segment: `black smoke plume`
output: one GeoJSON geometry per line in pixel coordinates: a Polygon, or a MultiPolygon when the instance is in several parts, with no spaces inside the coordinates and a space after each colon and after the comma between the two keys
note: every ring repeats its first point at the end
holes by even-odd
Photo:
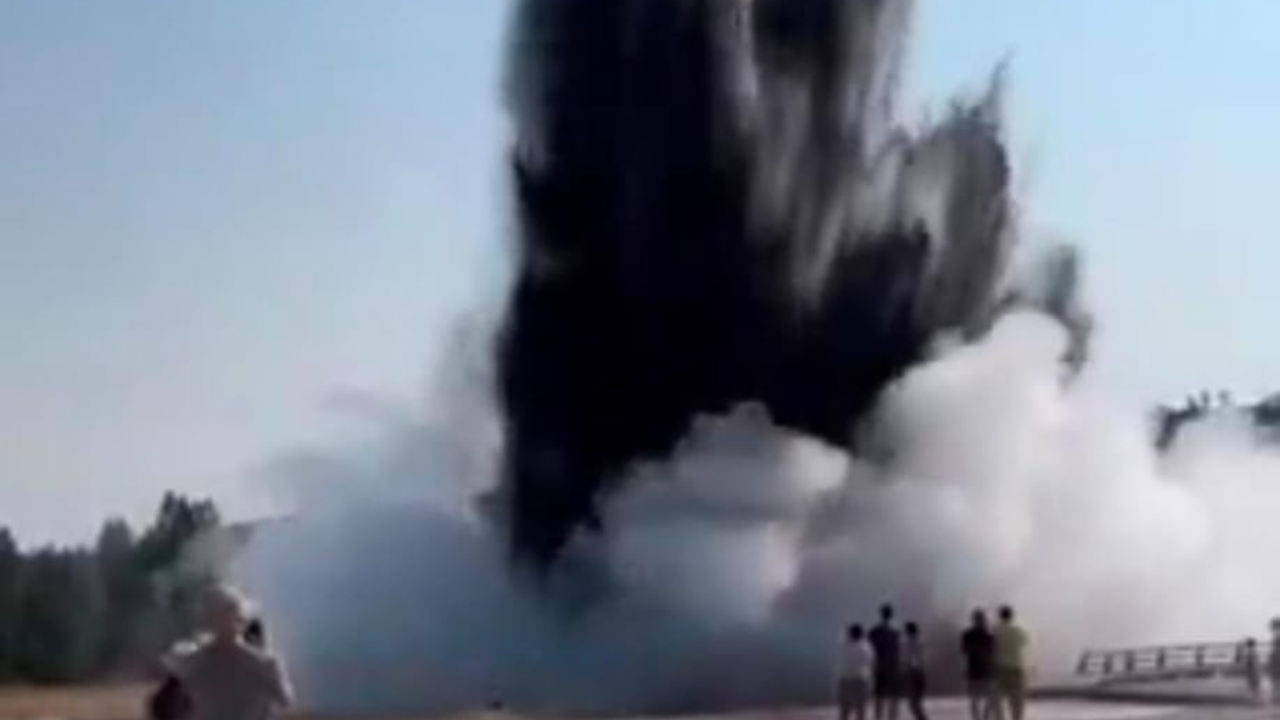
{"type": "Polygon", "coordinates": [[[500,345],[500,394],[506,411],[507,455],[502,500],[516,553],[539,566],[548,566],[577,529],[599,529],[599,504],[630,462],[669,453],[696,413],[723,411],[740,401],[761,401],[777,423],[847,447],[882,389],[925,355],[934,339],[947,334],[971,336],[987,326],[996,307],[1012,239],[1009,171],[998,119],[999,82],[974,104],[957,104],[943,123],[911,134],[896,123],[894,107],[911,10],[910,0],[520,0],[514,20],[510,98],[516,138],[510,162],[519,228],[519,268],[500,345]]]}

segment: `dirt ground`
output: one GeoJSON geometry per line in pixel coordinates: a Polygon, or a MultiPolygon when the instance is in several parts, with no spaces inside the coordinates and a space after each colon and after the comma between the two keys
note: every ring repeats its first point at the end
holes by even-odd
{"type": "Polygon", "coordinates": [[[140,717],[143,689],[131,686],[64,689],[0,688],[0,720],[131,720],[140,717]]]}
{"type": "MultiPolygon", "coordinates": [[[[141,720],[144,716],[143,708],[147,687],[125,685],[104,687],[62,688],[57,689],[16,687],[0,688],[0,720],[141,720]]],[[[466,717],[440,720],[500,720],[480,713],[466,717]]],[[[292,716],[286,720],[332,720],[313,716],[292,716]]],[[[379,720],[415,720],[408,718],[380,718],[379,720]]]]}
{"type": "MultiPolygon", "coordinates": [[[[141,720],[145,688],[133,686],[57,689],[0,688],[0,720],[141,720]]],[[[1066,701],[1033,701],[1026,720],[1272,720],[1278,716],[1269,709],[1240,707],[1228,705],[1195,707],[1166,704],[1066,701]]],[[[791,711],[761,711],[683,719],[688,720],[833,720],[829,708],[791,711]]],[[[967,708],[962,701],[943,699],[929,702],[929,714],[932,720],[968,720],[967,708]]],[[[517,716],[483,713],[477,713],[432,720],[520,720],[517,716]]],[[[316,716],[294,716],[286,720],[334,720],[316,716]]],[[[379,718],[378,720],[415,720],[411,718],[379,718]]],[[[898,716],[903,720],[910,716],[904,711],[898,716]]]]}

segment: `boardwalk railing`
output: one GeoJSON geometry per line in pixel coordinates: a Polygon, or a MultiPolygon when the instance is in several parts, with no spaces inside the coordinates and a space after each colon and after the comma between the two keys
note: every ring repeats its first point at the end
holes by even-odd
{"type": "MultiPolygon", "coordinates": [[[[1245,654],[1241,643],[1206,643],[1109,650],[1088,650],[1081,654],[1075,674],[1082,679],[1090,679],[1100,684],[1125,683],[1241,674],[1244,666],[1245,654]]],[[[1256,650],[1259,663],[1264,663],[1270,652],[1270,643],[1259,643],[1256,650]]]]}

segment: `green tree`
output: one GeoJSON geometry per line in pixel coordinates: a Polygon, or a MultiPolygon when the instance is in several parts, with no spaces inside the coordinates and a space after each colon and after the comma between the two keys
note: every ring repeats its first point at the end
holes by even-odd
{"type": "Polygon", "coordinates": [[[104,621],[98,659],[100,667],[108,673],[137,664],[139,655],[145,651],[144,634],[146,620],[152,613],[153,602],[147,578],[137,562],[134,532],[124,520],[114,519],[103,525],[96,544],[96,558],[100,574],[104,604],[104,621]]]}
{"type": "Polygon", "coordinates": [[[190,631],[195,624],[199,596],[214,578],[213,569],[193,560],[192,552],[201,539],[216,529],[221,521],[216,506],[209,500],[192,500],[175,493],[167,493],[162,501],[155,520],[138,541],[137,552],[138,569],[148,578],[157,607],[150,626],[153,632],[151,644],[166,643],[190,631]]]}
{"type": "Polygon", "coordinates": [[[193,630],[198,597],[219,569],[202,548],[217,547],[219,516],[214,503],[170,493],[164,497],[150,526],[137,535],[122,519],[105,522],[93,547],[72,549],[44,548],[24,554],[10,531],[0,528],[0,680],[54,683],[100,679],[106,672],[133,675],[152,664],[157,654],[173,640],[193,630]]]}
{"type": "Polygon", "coordinates": [[[104,606],[101,582],[95,557],[89,552],[45,549],[31,555],[25,564],[18,610],[19,628],[17,633],[18,669],[24,677],[37,682],[54,683],[75,682],[91,678],[96,673],[104,606]]]}
{"type": "Polygon", "coordinates": [[[20,583],[23,561],[19,547],[11,532],[6,528],[0,528],[0,680],[12,679],[16,672],[16,635],[18,628],[18,613],[20,597],[20,583]]]}

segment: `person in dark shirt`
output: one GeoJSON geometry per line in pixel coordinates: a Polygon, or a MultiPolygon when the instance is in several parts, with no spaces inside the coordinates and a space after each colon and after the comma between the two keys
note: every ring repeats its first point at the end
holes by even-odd
{"type": "Polygon", "coordinates": [[[999,720],[1001,713],[996,688],[996,648],[995,637],[988,625],[985,613],[981,610],[974,610],[971,625],[961,636],[961,651],[965,661],[966,679],[970,710],[972,720],[999,720]]]}
{"type": "Polygon", "coordinates": [[[870,632],[868,638],[873,650],[875,659],[873,677],[875,699],[874,704],[874,720],[896,720],[900,693],[901,675],[901,640],[899,631],[893,624],[894,608],[887,604],[880,608],[880,622],[870,632]]]}
{"type": "Polygon", "coordinates": [[[158,686],[147,699],[147,715],[150,720],[180,720],[187,717],[191,713],[192,703],[189,695],[179,679],[171,673],[166,673],[158,686]]]}

